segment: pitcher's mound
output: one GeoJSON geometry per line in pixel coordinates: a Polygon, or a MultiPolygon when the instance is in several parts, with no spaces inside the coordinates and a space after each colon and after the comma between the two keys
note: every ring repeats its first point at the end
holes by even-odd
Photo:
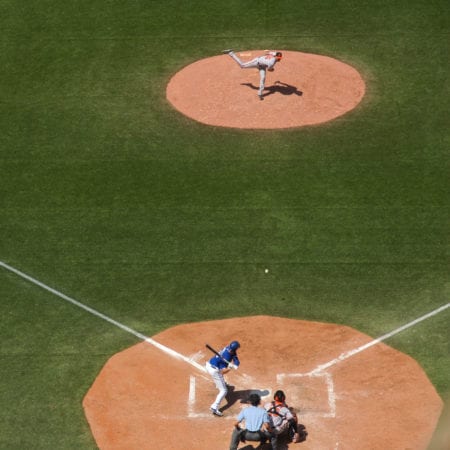
{"type": "Polygon", "coordinates": [[[425,450],[435,427],[443,404],[421,367],[410,357],[382,343],[373,346],[320,372],[312,370],[350,350],[364,346],[373,339],[349,327],[264,316],[257,316],[180,325],[168,329],[154,337],[155,341],[174,352],[176,357],[146,342],[138,344],[113,356],[105,365],[84,399],[83,405],[98,447],[103,450],[193,450],[227,449],[229,445],[234,422],[250,392],[258,391],[265,402],[272,400],[274,391],[281,389],[285,391],[288,403],[297,410],[299,419],[309,433],[306,441],[299,445],[278,446],[280,450],[309,450],[364,449],[379,450],[408,449],[425,450]],[[226,375],[230,385],[226,401],[222,402],[224,417],[219,418],[212,415],[209,408],[218,392],[210,376],[201,369],[212,354],[205,347],[206,342],[219,349],[236,338],[240,341],[240,368],[226,375]],[[190,358],[197,366],[176,358],[177,354],[190,358]]]}
{"type": "MultiPolygon", "coordinates": [[[[271,129],[296,127],[318,124],[332,120],[348,112],[358,105],[365,93],[365,83],[357,70],[346,64],[330,57],[291,51],[283,51],[283,60],[276,64],[274,72],[267,72],[263,102],[257,95],[259,84],[259,73],[257,69],[241,69],[229,55],[222,55],[204,59],[189,65],[174,75],[167,86],[167,99],[178,111],[199,122],[210,125],[228,127],[252,129],[271,129]]],[[[241,60],[248,61],[265,53],[259,49],[237,53],[241,60]]]]}

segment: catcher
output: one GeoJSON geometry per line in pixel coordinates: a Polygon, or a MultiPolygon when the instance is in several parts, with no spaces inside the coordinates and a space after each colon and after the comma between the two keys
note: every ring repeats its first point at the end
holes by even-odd
{"type": "Polygon", "coordinates": [[[286,396],[282,390],[277,390],[274,395],[274,400],[265,404],[264,407],[268,413],[272,423],[273,428],[275,431],[276,435],[286,434],[291,442],[296,443],[306,440],[307,433],[305,427],[300,424],[299,426],[297,416],[294,410],[286,404],[286,396]]]}

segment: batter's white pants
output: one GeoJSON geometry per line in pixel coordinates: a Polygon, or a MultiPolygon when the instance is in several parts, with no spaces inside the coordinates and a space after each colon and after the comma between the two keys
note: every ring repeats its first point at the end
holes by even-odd
{"type": "Polygon", "coordinates": [[[213,367],[208,361],[205,366],[206,370],[210,375],[212,377],[219,392],[215,400],[211,406],[211,408],[215,409],[219,409],[219,405],[226,395],[228,391],[224,377],[222,373],[218,369],[213,367]]]}
{"type": "Polygon", "coordinates": [[[258,58],[256,58],[252,60],[245,63],[233,52],[230,52],[229,55],[231,57],[235,60],[242,69],[249,68],[258,68],[259,70],[260,78],[260,82],[259,86],[258,95],[261,96],[263,92],[265,86],[266,74],[266,69],[264,68],[260,68],[259,69],[258,58]]]}

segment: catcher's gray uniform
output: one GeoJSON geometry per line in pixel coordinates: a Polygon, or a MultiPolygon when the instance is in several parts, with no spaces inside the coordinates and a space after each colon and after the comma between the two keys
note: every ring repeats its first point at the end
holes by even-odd
{"type": "Polygon", "coordinates": [[[264,407],[269,413],[273,428],[274,428],[277,434],[281,434],[289,428],[289,421],[294,420],[294,417],[291,411],[286,404],[282,403],[269,402],[264,405],[264,407]]]}
{"type": "Polygon", "coordinates": [[[258,95],[262,100],[262,94],[265,86],[266,74],[266,70],[273,70],[275,65],[281,58],[281,53],[278,52],[279,56],[277,59],[277,52],[269,52],[265,55],[257,57],[247,62],[243,62],[236,54],[234,51],[229,51],[228,54],[231,57],[236,61],[241,68],[258,68],[260,76],[260,81],[258,95]]]}
{"type": "Polygon", "coordinates": [[[268,412],[271,420],[273,429],[275,430],[275,434],[278,435],[287,432],[292,442],[299,442],[306,439],[307,433],[303,425],[299,425],[296,414],[285,402],[286,397],[283,391],[279,390],[274,393],[274,401],[265,404],[264,407],[268,412]]]}

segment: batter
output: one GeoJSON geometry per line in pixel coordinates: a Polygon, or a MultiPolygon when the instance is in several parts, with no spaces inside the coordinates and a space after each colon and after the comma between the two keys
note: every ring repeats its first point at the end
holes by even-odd
{"type": "Polygon", "coordinates": [[[215,400],[210,408],[211,412],[215,415],[220,417],[224,415],[219,409],[220,402],[224,399],[228,391],[227,385],[223,375],[233,369],[237,369],[240,364],[239,359],[237,355],[237,351],[240,347],[240,343],[237,341],[232,341],[229,345],[225,347],[216,355],[206,362],[206,369],[214,381],[216,386],[219,391],[215,400]]]}

